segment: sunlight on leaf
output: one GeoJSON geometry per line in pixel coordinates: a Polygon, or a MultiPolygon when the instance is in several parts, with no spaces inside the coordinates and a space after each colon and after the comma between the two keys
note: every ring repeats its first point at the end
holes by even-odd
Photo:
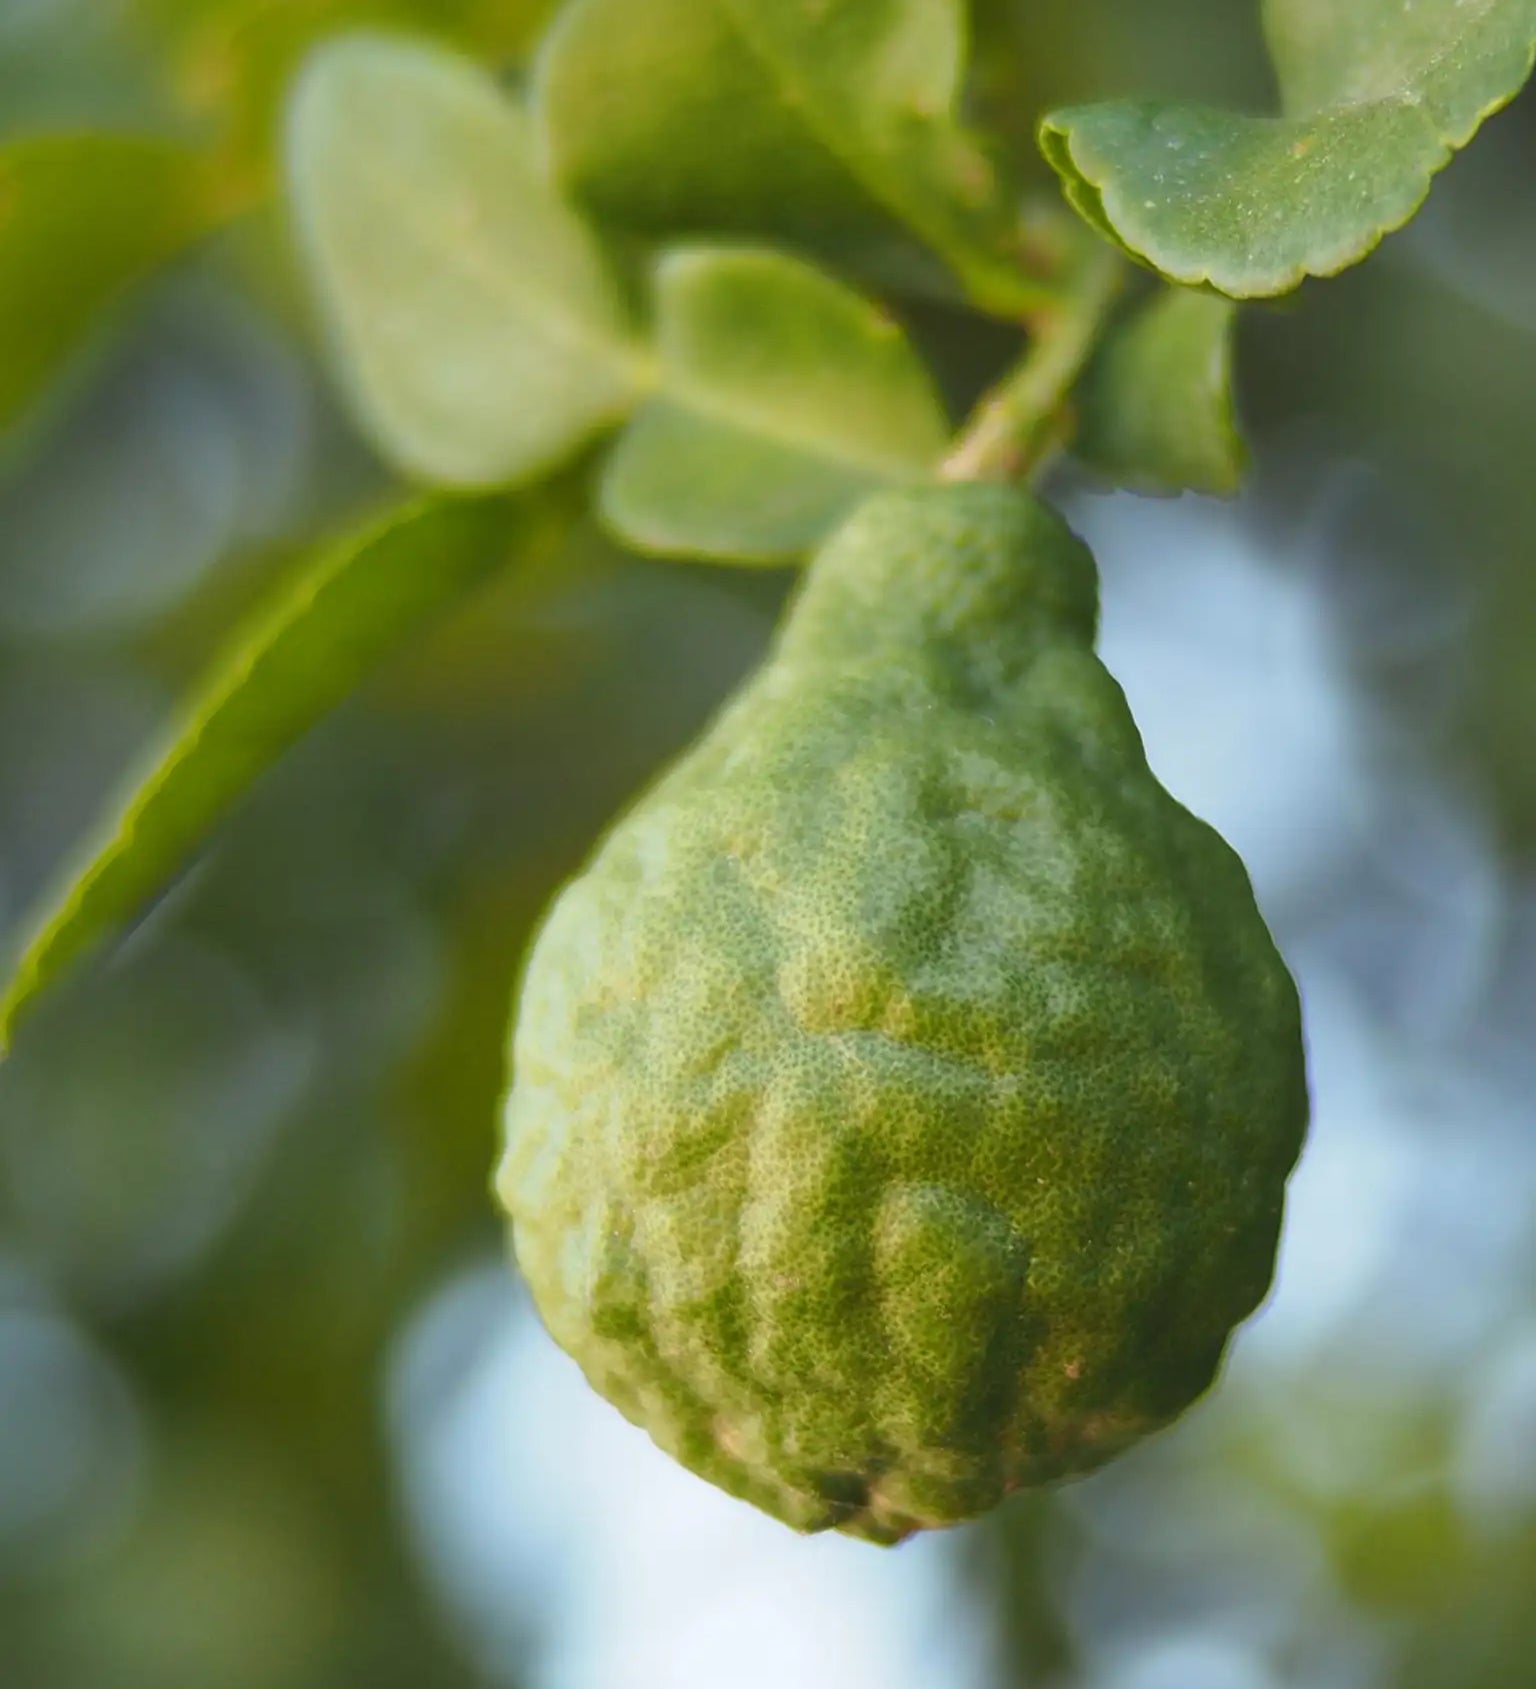
{"type": "Polygon", "coordinates": [[[318,49],[301,75],[288,116],[288,192],[304,258],[359,420],[392,464],[431,483],[467,487],[504,486],[549,468],[626,413],[648,380],[645,355],[633,342],[624,300],[593,232],[547,185],[537,169],[528,119],[488,75],[465,58],[404,38],[355,34],[318,49]]]}
{"type": "Polygon", "coordinates": [[[657,297],[661,392],[631,424],[610,460],[603,486],[603,512],[622,539],[643,549],[729,559],[773,561],[793,557],[814,545],[858,499],[878,487],[923,477],[946,448],[948,423],[926,371],[896,324],[875,306],[803,263],[770,252],[702,250],[672,253],[658,266],[657,297]]]}

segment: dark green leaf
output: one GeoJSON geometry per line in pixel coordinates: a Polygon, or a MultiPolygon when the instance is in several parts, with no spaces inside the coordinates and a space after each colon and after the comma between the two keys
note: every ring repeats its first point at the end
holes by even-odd
{"type": "Polygon", "coordinates": [[[512,483],[553,465],[628,412],[650,378],[645,353],[634,344],[623,297],[590,228],[550,189],[538,171],[528,119],[486,74],[465,58],[403,38],[356,34],[319,48],[300,78],[289,115],[287,159],[290,200],[310,273],[358,416],[384,454],[403,471],[445,486],[490,487],[512,483]]]}
{"type": "Polygon", "coordinates": [[[681,555],[771,561],[799,555],[823,537],[854,502],[877,487],[925,476],[947,446],[947,420],[925,370],[896,324],[878,308],[805,264],[772,252],[705,250],[672,253],[658,266],[657,287],[661,393],[635,418],[611,457],[603,487],[603,513],[622,538],[638,547],[681,555]]]}
{"type": "Polygon", "coordinates": [[[1245,466],[1245,451],[1235,418],[1232,395],[1231,344],[1236,308],[1232,301],[1198,291],[1163,289],[1110,332],[1083,378],[1078,391],[1079,423],[1074,449],[1085,462],[1120,485],[1140,492],[1229,494],[1237,491],[1245,466]]]}
{"type": "Polygon", "coordinates": [[[1158,102],[1121,102],[1069,108],[1046,117],[1040,142],[1078,211],[1132,254],[1179,283],[1208,284],[1237,298],[1287,292],[1309,275],[1331,275],[1356,262],[1412,217],[1428,193],[1432,177],[1469,140],[1483,119],[1513,98],[1529,75],[1536,52],[1536,0],[1270,0],[1265,20],[1281,83],[1283,116],[1263,118],[1158,102]]]}
{"type": "Polygon", "coordinates": [[[22,1012],[81,952],[107,934],[177,870],[225,812],[279,756],[431,618],[459,600],[507,557],[515,538],[515,507],[502,498],[425,501],[392,516],[323,555],[213,668],[104,837],[94,843],[39,923],[0,1006],[0,1050],[22,1012]]]}
{"type": "Polygon", "coordinates": [[[0,428],[8,424],[34,400],[95,327],[103,311],[170,260],[211,222],[212,208],[201,160],[185,149],[157,139],[123,134],[59,134],[27,137],[0,148],[0,428]]]}
{"type": "Polygon", "coordinates": [[[1011,249],[1017,223],[1013,204],[988,161],[952,118],[967,47],[959,0],[840,0],[834,5],[791,0],[573,0],[557,18],[536,75],[536,101],[557,175],[606,217],[654,235],[721,233],[774,237],[893,285],[942,290],[948,284],[934,253],[948,264],[977,303],[1011,315],[1036,296],[1011,249]]]}

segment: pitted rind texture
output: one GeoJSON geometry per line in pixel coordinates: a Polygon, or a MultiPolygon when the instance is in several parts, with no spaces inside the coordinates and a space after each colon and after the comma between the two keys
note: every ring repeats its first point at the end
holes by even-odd
{"type": "Polygon", "coordinates": [[[1264,1296],[1307,1107],[1297,999],[1234,853],[1154,782],[1121,692],[1092,654],[1097,582],[1090,555],[1042,505],[1008,488],[962,487],[884,495],[862,509],[812,567],[774,655],[705,737],[615,829],[548,916],[523,984],[498,1190],[512,1218],[515,1251],[546,1324],[599,1390],[687,1466],[803,1531],[834,1528],[883,1542],[980,1514],[1013,1489],[1084,1472],[1179,1413],[1211,1383],[1230,1331],[1264,1296]]]}

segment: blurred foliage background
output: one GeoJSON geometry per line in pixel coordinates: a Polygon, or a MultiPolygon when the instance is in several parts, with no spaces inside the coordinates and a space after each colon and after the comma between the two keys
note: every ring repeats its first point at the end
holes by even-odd
{"type": "MultiPolygon", "coordinates": [[[[487,1191],[507,1003],[531,922],[610,816],[700,724],[762,649],[787,578],[638,559],[615,550],[585,518],[579,470],[540,491],[551,560],[490,590],[303,744],[111,958],[84,971],[31,1025],[0,1074],[0,1680],[10,1689],[390,1689],[390,1685],[1039,1684],[1061,1689],[1510,1689],[1536,1657],[1536,700],[1536,107],[1527,95],[1442,178],[1422,219],[1357,272],[1242,316],[1239,380],[1258,473],[1241,501],[1147,503],[1060,478],[1056,490],[1102,556],[1108,661],[1125,682],[1162,776],[1241,848],[1306,997],[1318,1121],[1295,1191],[1277,1296],[1237,1343],[1223,1386],[1182,1425],[1102,1475],[962,1532],[887,1554],[842,1541],[802,1542],[681,1473],[593,1398],[540,1334],[505,1264],[487,1191]]],[[[86,126],[196,137],[213,148],[228,220],[122,306],[65,378],[0,437],[0,928],[10,931],[89,826],[221,634],[305,545],[389,500],[392,488],[334,401],[272,189],[275,120],[289,71],[313,41],[361,21],[424,28],[518,74],[546,0],[0,0],[0,136],[86,126]]],[[[1058,101],[1153,92],[1256,107],[1270,97],[1255,8],[1208,0],[978,0],[975,108],[1030,173],[1036,113],[1058,101]]],[[[990,372],[994,338],[961,316],[928,310],[912,325],[957,404],[990,372]]],[[[28,323],[0,320],[0,363],[23,355],[28,323]]]]}

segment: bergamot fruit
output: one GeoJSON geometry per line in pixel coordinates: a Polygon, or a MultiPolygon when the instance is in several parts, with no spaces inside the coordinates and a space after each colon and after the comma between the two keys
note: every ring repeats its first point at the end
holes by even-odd
{"type": "Polygon", "coordinates": [[[1098,585],[1091,555],[1041,503],[1008,487],[958,486],[880,495],[857,512],[812,565],[770,659],[706,734],[615,829],[555,905],[533,950],[522,989],[498,1189],[512,1220],[514,1249],[546,1325],[600,1391],[685,1465],[801,1530],[835,1529],[884,1543],[981,1513],[1013,1489],[1083,1473],[1175,1416],[1210,1385],[1231,1330],[1264,1296],[1307,1106],[1297,997],[1234,853],[1155,782],[1121,691],[1093,655],[1098,585]]]}

